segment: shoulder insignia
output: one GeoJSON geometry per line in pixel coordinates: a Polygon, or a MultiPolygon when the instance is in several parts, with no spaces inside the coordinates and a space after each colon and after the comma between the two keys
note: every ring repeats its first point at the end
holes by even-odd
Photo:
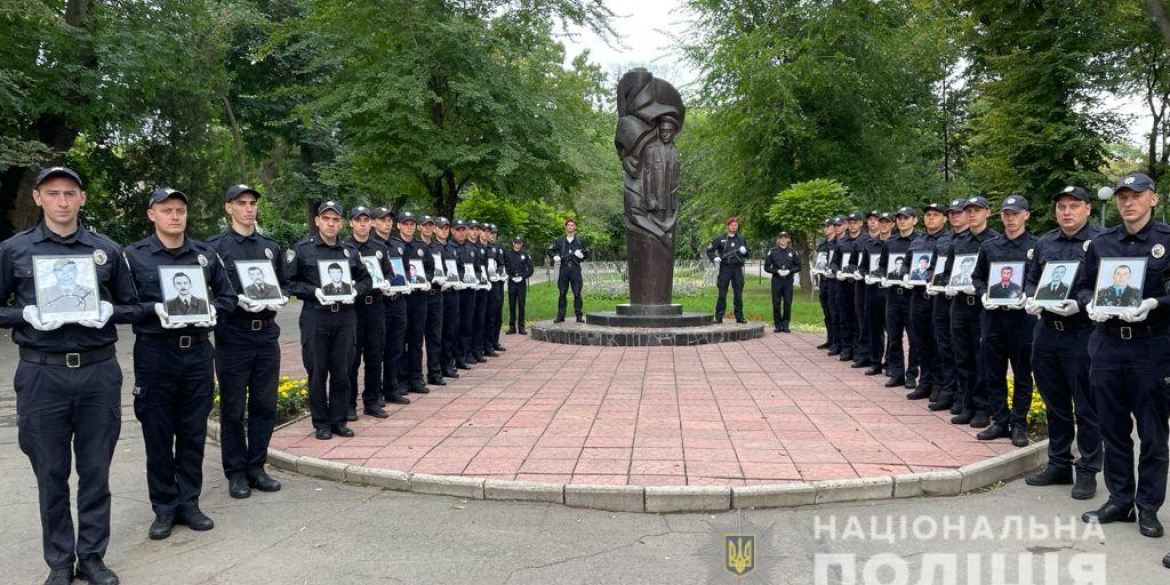
{"type": "Polygon", "coordinates": [[[105,251],[101,249],[95,249],[93,253],[93,257],[95,264],[100,266],[105,265],[108,260],[108,257],[105,251]]]}
{"type": "Polygon", "coordinates": [[[350,258],[350,252],[349,248],[343,248],[343,251],[344,255],[347,259],[350,258]]]}
{"type": "Polygon", "coordinates": [[[292,263],[296,258],[296,251],[294,248],[290,248],[286,251],[285,258],[285,263],[292,263]]]}
{"type": "Polygon", "coordinates": [[[423,257],[424,256],[424,252],[421,248],[417,250],[417,254],[419,257],[423,257]]]}
{"type": "Polygon", "coordinates": [[[1033,258],[1034,252],[1034,248],[1031,248],[1027,250],[1026,256],[1028,260],[1032,260],[1033,258]]]}
{"type": "Polygon", "coordinates": [[[1083,244],[1083,251],[1087,252],[1090,246],[1091,240],[1086,240],[1083,244]]]}
{"type": "Polygon", "coordinates": [[[203,254],[199,254],[197,257],[198,262],[201,267],[205,267],[208,265],[208,261],[207,257],[203,254]]]}
{"type": "Polygon", "coordinates": [[[399,256],[403,255],[404,253],[404,251],[402,247],[398,247],[397,249],[399,256]]]}
{"type": "Polygon", "coordinates": [[[379,260],[383,259],[383,252],[379,250],[375,252],[375,257],[379,260]]]}
{"type": "Polygon", "coordinates": [[[520,257],[521,260],[525,260],[526,258],[527,257],[523,254],[521,254],[520,257]]]}
{"type": "Polygon", "coordinates": [[[270,248],[265,248],[265,254],[266,258],[270,260],[274,258],[274,253],[272,249],[270,248]]]}
{"type": "Polygon", "coordinates": [[[1159,259],[1164,256],[1166,251],[1165,248],[1162,244],[1157,244],[1151,249],[1151,254],[1154,258],[1159,259]]]}

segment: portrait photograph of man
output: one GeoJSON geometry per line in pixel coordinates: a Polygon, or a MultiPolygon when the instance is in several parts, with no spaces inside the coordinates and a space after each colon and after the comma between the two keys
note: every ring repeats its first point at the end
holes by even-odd
{"type": "Polygon", "coordinates": [[[464,263],[464,273],[462,279],[463,284],[474,287],[479,284],[475,267],[473,263],[464,263]]]}
{"type": "Polygon", "coordinates": [[[205,276],[202,269],[197,266],[186,265],[186,266],[159,266],[160,282],[165,309],[171,323],[205,322],[211,320],[205,276]]]}
{"type": "Polygon", "coordinates": [[[824,273],[827,267],[828,259],[828,254],[825,252],[819,252],[816,257],[816,260],[812,272],[816,274],[824,273]]]}
{"type": "Polygon", "coordinates": [[[446,282],[451,284],[454,289],[458,290],[462,290],[464,284],[459,280],[458,266],[455,259],[447,259],[444,261],[446,282]]]}
{"type": "Polygon", "coordinates": [[[949,286],[956,288],[964,287],[972,285],[971,276],[976,262],[977,254],[964,254],[955,257],[949,286]]]}
{"type": "Polygon", "coordinates": [[[407,274],[404,261],[401,257],[390,257],[389,261],[394,274],[390,277],[391,281],[391,291],[396,292],[403,292],[411,289],[407,280],[407,274]]]}
{"type": "Polygon", "coordinates": [[[1046,263],[1034,294],[1034,300],[1038,303],[1060,303],[1067,299],[1079,265],[1075,260],[1068,262],[1050,262],[1046,263]]]}
{"type": "Polygon", "coordinates": [[[352,279],[347,262],[336,260],[319,260],[318,264],[321,286],[324,296],[328,300],[346,300],[353,297],[354,291],[352,284],[352,279]]]}
{"type": "Polygon", "coordinates": [[[378,257],[374,256],[362,256],[361,260],[367,271],[370,274],[373,288],[378,288],[387,280],[382,272],[378,257]]]}
{"type": "Polygon", "coordinates": [[[1120,313],[1139,306],[1142,300],[1142,289],[1146,260],[1142,258],[1110,258],[1101,260],[1094,302],[1098,311],[1106,313],[1120,313]]]}
{"type": "Polygon", "coordinates": [[[926,284],[930,273],[930,253],[917,253],[913,255],[912,268],[910,275],[910,280],[911,284],[926,284]]]}
{"type": "Polygon", "coordinates": [[[283,295],[278,285],[274,270],[270,261],[266,260],[236,260],[235,265],[242,289],[241,294],[252,300],[254,304],[265,304],[265,300],[270,302],[266,304],[278,304],[282,301],[283,295]]]}
{"type": "Polygon", "coordinates": [[[425,288],[427,279],[426,278],[425,267],[423,261],[419,259],[411,259],[408,264],[407,268],[408,272],[408,281],[412,288],[425,288]]]}
{"type": "Polygon", "coordinates": [[[1023,293],[1024,262],[992,262],[989,266],[989,279],[998,277],[997,281],[988,283],[987,295],[989,300],[992,304],[1012,304],[1017,302],[1021,297],[1023,293]]]}
{"type": "Polygon", "coordinates": [[[946,260],[946,256],[940,255],[936,259],[933,273],[930,281],[929,288],[932,292],[944,292],[946,285],[946,278],[944,273],[946,260]]]}
{"type": "Polygon", "coordinates": [[[94,261],[91,256],[58,256],[33,258],[37,304],[43,319],[60,321],[68,323],[86,320],[95,320],[99,318],[99,297],[96,285],[96,275],[94,261]]]}

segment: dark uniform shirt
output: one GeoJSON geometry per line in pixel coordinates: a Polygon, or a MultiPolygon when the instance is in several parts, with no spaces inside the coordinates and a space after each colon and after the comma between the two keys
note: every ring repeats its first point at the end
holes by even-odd
{"type": "MultiPolygon", "coordinates": [[[[1025,282],[1025,294],[1030,298],[1041,300],[1059,300],[1068,299],[1071,288],[1065,281],[1075,284],[1077,275],[1084,270],[1083,263],[1085,253],[1091,240],[1101,233],[1102,227],[1087,222],[1084,226],[1070,237],[1059,228],[1047,232],[1038,239],[1025,282]],[[1054,291],[1051,286],[1051,282],[1040,282],[1046,264],[1053,262],[1069,262],[1074,261],[1080,263],[1058,283],[1054,291]]],[[[1081,311],[1068,317],[1062,317],[1046,311],[1040,314],[1044,320],[1061,319],[1070,322],[1078,328],[1087,326],[1091,323],[1085,312],[1081,311]]]]}
{"type": "Polygon", "coordinates": [[[504,269],[508,277],[515,277],[528,278],[532,276],[534,272],[534,268],[532,259],[527,250],[523,247],[518,251],[514,250],[510,247],[504,251],[503,258],[504,269]]]}
{"type": "Polygon", "coordinates": [[[802,263],[798,252],[790,248],[775,247],[768,250],[765,256],[763,269],[767,272],[773,275],[773,278],[785,278],[791,280],[794,274],[800,272],[802,263]],[[791,273],[783,277],[779,273],[780,270],[787,270],[791,273]]]}
{"type": "MultiPolygon", "coordinates": [[[[947,259],[944,270],[944,274],[948,282],[954,270],[959,269],[955,264],[957,257],[963,255],[978,254],[984,243],[999,236],[999,232],[989,227],[976,235],[968,229],[958,234],[953,235],[947,253],[947,259]]],[[[954,285],[958,287],[973,285],[969,275],[965,275],[956,280],[954,285]]]]}
{"type": "Polygon", "coordinates": [[[380,271],[383,280],[390,280],[394,273],[389,258],[389,251],[387,245],[372,235],[364,242],[358,241],[351,235],[344,240],[345,244],[356,250],[370,277],[370,289],[361,296],[365,297],[374,296],[379,293],[375,287],[374,272],[369,269],[370,264],[376,265],[380,271]]]}
{"type": "Polygon", "coordinates": [[[707,249],[707,257],[712,262],[717,255],[720,259],[723,266],[742,266],[750,253],[750,248],[741,232],[737,232],[734,234],[726,233],[714,239],[707,249]],[[745,249],[747,253],[739,251],[741,247],[745,249]]]}
{"type": "Polygon", "coordinates": [[[917,280],[914,276],[923,276],[928,285],[933,277],[935,264],[940,250],[945,252],[946,247],[939,244],[944,242],[949,244],[950,238],[949,232],[943,228],[933,234],[926,232],[919,234],[909,245],[904,256],[904,263],[906,270],[910,271],[912,280],[917,280]],[[913,261],[914,257],[924,252],[929,253],[927,271],[923,274],[916,274],[919,268],[913,261]]]}
{"type": "Polygon", "coordinates": [[[920,238],[919,234],[912,231],[908,236],[902,236],[899,230],[882,243],[878,265],[880,274],[878,276],[892,280],[900,281],[903,276],[909,273],[912,254],[908,253],[915,242],[920,238]],[[897,264],[901,258],[901,267],[897,264]]]}
{"type": "MultiPolygon", "coordinates": [[[[249,236],[241,235],[230,228],[224,232],[211,237],[206,242],[215,249],[224,264],[230,281],[237,292],[254,300],[266,300],[286,296],[284,292],[288,285],[284,272],[284,265],[280,260],[281,252],[276,241],[256,232],[249,236]],[[259,287],[252,281],[242,282],[235,262],[248,260],[267,260],[272,264],[279,288],[268,283],[264,283],[259,287]]],[[[255,313],[248,312],[238,306],[222,316],[249,320],[275,317],[275,311],[268,309],[255,313]]],[[[248,277],[245,270],[244,278],[248,277]]]]}
{"type": "MultiPolygon", "coordinates": [[[[825,238],[817,245],[818,260],[815,262],[819,262],[820,254],[825,254],[824,258],[825,258],[823,266],[819,266],[820,270],[827,272],[830,270],[830,261],[836,249],[836,238],[825,238]]],[[[814,268],[818,267],[814,262],[814,268]]]]}
{"type": "Polygon", "coordinates": [[[1135,234],[1129,234],[1121,224],[1107,229],[1091,240],[1077,281],[1076,296],[1082,307],[1091,302],[1096,291],[1100,259],[1133,257],[1146,259],[1144,275],[1131,264],[1130,286],[1142,281],[1141,299],[1157,299],[1158,304],[1141,324],[1152,327],[1165,327],[1170,321],[1170,292],[1167,285],[1170,280],[1170,225],[1152,219],[1135,234]]]}
{"type": "Polygon", "coordinates": [[[478,248],[470,240],[466,240],[461,244],[452,242],[455,248],[462,282],[467,285],[473,285],[478,283],[478,276],[480,257],[478,253],[478,248]]]}
{"type": "Polygon", "coordinates": [[[986,241],[981,247],[972,276],[972,282],[975,289],[975,296],[980,297],[986,292],[990,298],[1018,299],[1023,291],[1019,284],[1013,282],[1008,286],[1001,286],[999,270],[992,274],[989,267],[992,262],[1023,262],[1023,271],[1017,268],[1013,275],[1015,281],[1022,282],[1034,256],[1034,251],[1039,239],[1026,231],[1016,238],[1011,240],[1004,234],[986,241]]]}
{"type": "Polygon", "coordinates": [[[419,237],[415,236],[408,242],[401,238],[393,238],[390,243],[391,246],[395,246],[402,249],[402,255],[404,260],[406,273],[409,277],[411,261],[421,261],[424,268],[424,273],[417,276],[427,282],[433,281],[434,275],[434,264],[429,245],[419,237]]]}
{"type": "Polygon", "coordinates": [[[317,287],[326,290],[321,281],[318,261],[323,260],[343,262],[348,263],[353,281],[352,292],[359,296],[367,294],[371,288],[372,284],[369,274],[360,260],[357,248],[338,239],[334,245],[329,245],[317,235],[312,235],[298,242],[286,253],[284,269],[288,280],[289,292],[299,298],[307,305],[320,305],[315,293],[317,287]]]}
{"type": "Polygon", "coordinates": [[[857,273],[859,249],[857,247],[857,241],[859,236],[852,236],[847,232],[837,239],[835,252],[830,261],[830,266],[832,271],[838,273],[857,273]]]}
{"type": "Polygon", "coordinates": [[[547,256],[551,259],[556,256],[560,256],[562,265],[566,267],[578,265],[580,262],[590,259],[590,254],[585,244],[580,235],[575,235],[573,241],[569,242],[566,236],[559,237],[547,250],[547,256]],[[577,258],[574,252],[578,250],[582,252],[583,258],[577,258]]]}
{"type": "Polygon", "coordinates": [[[11,328],[13,341],[20,346],[45,352],[63,353],[84,352],[104,347],[117,341],[116,324],[136,323],[144,314],[120,246],[104,236],[90,231],[80,224],[76,232],[63,238],[49,230],[43,223],[19,233],[0,244],[0,328],[11,328]],[[83,255],[93,256],[100,298],[114,305],[113,315],[105,327],[98,329],[67,323],[54,331],[37,331],[23,319],[23,307],[37,304],[33,265],[34,256],[83,255]],[[15,295],[15,303],[9,305],[9,298],[15,295]]]}
{"type": "MultiPolygon", "coordinates": [[[[159,266],[190,266],[192,270],[198,269],[202,270],[210,300],[219,315],[228,315],[237,305],[237,294],[228,276],[228,272],[213,247],[205,242],[185,237],[182,245],[175,249],[167,249],[155,234],[129,245],[125,250],[125,257],[131,270],[143,310],[147,316],[135,324],[133,329],[136,334],[178,334],[179,329],[164,329],[154,313],[153,304],[160,302],[166,303],[175,301],[163,297],[163,284],[160,280],[159,266]]],[[[200,297],[203,291],[194,289],[192,297],[200,297]]],[[[189,324],[183,329],[195,329],[194,325],[189,324]]],[[[197,282],[192,278],[193,285],[197,282]]]]}

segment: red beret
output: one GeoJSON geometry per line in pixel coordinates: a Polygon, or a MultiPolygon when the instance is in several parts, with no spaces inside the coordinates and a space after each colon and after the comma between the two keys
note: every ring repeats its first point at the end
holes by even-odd
{"type": "Polygon", "coordinates": [[[727,218],[726,223],[729,224],[733,222],[739,223],[737,217],[733,216],[727,218]]]}

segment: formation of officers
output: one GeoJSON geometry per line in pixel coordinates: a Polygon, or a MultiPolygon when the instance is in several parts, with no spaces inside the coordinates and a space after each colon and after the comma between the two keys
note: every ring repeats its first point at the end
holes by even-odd
{"type": "MultiPolygon", "coordinates": [[[[116,585],[120,580],[103,562],[110,534],[109,469],[121,426],[121,371],[115,353],[118,324],[132,325],[134,336],[133,412],[141,424],[147,458],[147,486],[154,517],[148,537],[165,540],[177,524],[199,531],[213,529],[214,522],[200,510],[204,447],[215,382],[219,381],[222,460],[231,498],[248,498],[254,490],[272,493],[282,486],[264,471],[268,444],[275,424],[280,353],[277,314],[293,295],[304,301],[299,321],[313,423],[318,440],[354,434],[345,424],[355,418],[359,393],[364,414],[384,419],[386,403],[408,404],[407,392],[424,393],[499,352],[504,284],[512,305],[507,333],[526,333],[522,305],[533,262],[518,236],[507,249],[495,243],[498,231],[493,225],[356,206],[348,212],[349,237],[340,238],[344,210],[332,200],[321,205],[314,220],[319,232],[285,250],[255,229],[259,192],[243,184],[230,187],[223,198],[229,229],[203,242],[186,236],[188,195],[170,188],[152,192],[145,207],[155,233],[125,248],[78,222],[87,197],[81,177],[71,169],[56,166],[40,171],[31,196],[44,215],[38,225],[0,243],[0,327],[11,329],[21,357],[15,373],[19,443],[36,475],[48,585],[68,585],[75,577],[100,585],[116,585]],[[97,301],[94,313],[78,321],[63,317],[56,289],[68,286],[73,308],[84,306],[86,290],[75,285],[80,262],[92,267],[97,301]],[[37,264],[47,257],[57,284],[40,292],[45,302],[38,306],[37,264]],[[69,480],[75,454],[78,479],[76,532],[71,515],[69,480]],[[407,267],[411,275],[397,273],[394,266],[407,267]],[[356,374],[364,361],[364,379],[356,374]]],[[[565,251],[577,262],[585,255],[579,242],[565,251]]]]}
{"type": "MultiPolygon", "coordinates": [[[[998,207],[1003,233],[987,226],[992,207],[983,196],[899,209],[894,213],[854,213],[825,220],[813,273],[820,278],[820,299],[827,327],[827,340],[818,347],[872,376],[888,375],[885,386],[911,389],[908,400],[926,400],[930,411],[950,411],[952,424],[981,428],[977,440],[1009,439],[1015,446],[1027,446],[1026,419],[1031,403],[1033,380],[1046,405],[1049,429],[1048,464],[1025,481],[1030,486],[1071,485],[1071,498],[1092,499],[1097,492],[1097,475],[1102,472],[1109,497],[1104,506],[1081,515],[1084,522],[1137,522],[1141,534],[1156,538],[1164,534],[1157,514],[1166,494],[1170,406],[1170,225],[1155,220],[1152,213],[1159,199],[1152,179],[1134,172],[1119,181],[1114,192],[1122,224],[1106,229],[1089,223],[1092,210],[1088,192],[1071,185],[1044,202],[1052,207],[1059,227],[1039,236],[1029,233],[1030,202],[1019,194],[1005,197],[998,207]],[[1134,425],[1141,444],[1135,472],[1134,425]],[[1010,370],[1014,384],[1009,408],[1007,378],[1010,370]]],[[[1170,568],[1170,552],[1162,562],[1170,568]]]]}

